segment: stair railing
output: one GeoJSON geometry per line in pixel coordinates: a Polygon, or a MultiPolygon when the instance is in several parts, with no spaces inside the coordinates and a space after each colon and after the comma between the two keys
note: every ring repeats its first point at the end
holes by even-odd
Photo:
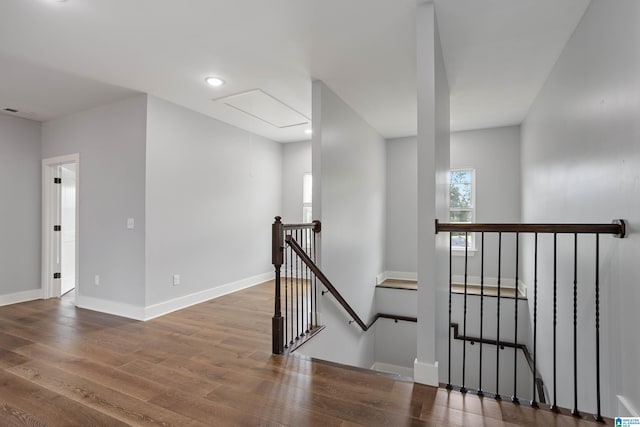
{"type": "Polygon", "coordinates": [[[546,403],[547,401],[544,388],[544,383],[542,378],[535,368],[532,356],[528,348],[525,344],[506,341],[497,341],[492,339],[482,338],[471,336],[466,336],[459,333],[459,323],[452,323],[450,325],[453,330],[453,339],[469,342],[472,346],[476,343],[486,344],[499,346],[502,350],[506,347],[513,348],[517,350],[521,350],[534,377],[535,390],[537,391],[539,403],[546,403]]]}
{"type": "Polygon", "coordinates": [[[275,300],[274,315],[272,321],[272,353],[277,354],[282,354],[286,351],[293,351],[322,329],[318,323],[317,307],[318,303],[317,280],[310,271],[297,257],[293,257],[290,251],[285,250],[285,237],[302,242],[301,251],[311,259],[317,260],[317,235],[321,230],[321,224],[318,220],[311,223],[295,224],[285,224],[281,223],[281,217],[277,216],[272,226],[272,261],[275,271],[275,300]]]}
{"type": "Polygon", "coordinates": [[[321,231],[320,221],[302,224],[282,224],[281,217],[277,216],[272,226],[272,260],[275,271],[275,300],[274,315],[272,320],[273,342],[272,350],[274,354],[282,354],[286,352],[292,352],[310,339],[324,328],[318,321],[318,297],[330,293],[350,316],[349,324],[355,323],[364,331],[368,331],[378,319],[385,318],[399,321],[418,322],[415,317],[383,313],[377,313],[369,323],[365,323],[317,265],[318,252],[317,236],[321,231]],[[319,283],[327,291],[319,291],[319,283]]]}
{"type": "MultiPolygon", "coordinates": [[[[490,344],[496,344],[496,367],[495,390],[492,396],[498,400],[503,399],[499,393],[500,353],[501,347],[500,330],[502,280],[502,251],[503,234],[510,233],[515,235],[515,281],[514,316],[515,338],[512,344],[515,349],[522,345],[518,340],[518,295],[520,247],[519,238],[521,234],[533,234],[533,348],[532,365],[533,385],[531,407],[538,407],[540,402],[536,398],[536,388],[539,384],[538,357],[538,312],[539,286],[538,282],[539,234],[549,234],[553,236],[553,278],[548,287],[553,287],[553,305],[551,309],[553,313],[552,364],[552,386],[550,411],[558,412],[557,364],[558,280],[558,260],[557,237],[559,233],[573,235],[573,304],[572,319],[573,333],[572,339],[573,355],[573,407],[570,413],[578,418],[582,416],[578,408],[578,349],[577,345],[578,249],[579,235],[595,235],[594,272],[594,310],[595,319],[593,332],[595,336],[595,389],[596,411],[595,418],[599,423],[604,421],[601,410],[600,353],[600,234],[609,234],[620,238],[625,237],[625,220],[615,220],[610,224],[490,224],[440,223],[435,220],[435,232],[449,232],[449,289],[448,304],[449,328],[454,324],[452,316],[453,272],[453,233],[464,235],[464,241],[469,242],[469,233],[480,233],[481,258],[480,267],[480,314],[479,319],[467,319],[469,281],[468,262],[469,253],[468,242],[464,249],[464,279],[462,333],[462,350],[461,385],[452,385],[452,339],[457,338],[457,326],[453,336],[448,333],[448,364],[447,389],[456,389],[463,393],[473,391],[482,397],[486,392],[483,387],[482,376],[483,357],[482,346],[488,342],[483,335],[484,300],[486,287],[484,270],[485,264],[485,233],[493,233],[498,239],[496,320],[495,340],[490,344]],[[477,390],[470,390],[466,381],[466,344],[470,341],[479,342],[478,385],[477,390]],[[480,329],[480,337],[471,339],[467,335],[467,326],[468,320],[472,322],[479,320],[480,329]]],[[[514,403],[519,404],[517,381],[517,352],[514,350],[513,375],[513,393],[511,399],[514,403]]]]}

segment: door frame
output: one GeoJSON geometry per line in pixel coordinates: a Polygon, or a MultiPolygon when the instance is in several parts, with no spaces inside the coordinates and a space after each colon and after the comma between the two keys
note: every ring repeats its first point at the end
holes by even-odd
{"type": "Polygon", "coordinates": [[[53,157],[42,160],[42,281],[43,299],[61,296],[61,279],[54,279],[55,262],[53,258],[55,253],[55,243],[53,227],[61,201],[55,198],[56,193],[53,181],[56,176],[56,168],[64,164],[75,163],[76,167],[76,215],[75,230],[76,234],[75,245],[75,264],[76,276],[75,280],[76,298],[79,290],[79,199],[80,177],[80,156],[78,152],[68,155],[53,157]]]}

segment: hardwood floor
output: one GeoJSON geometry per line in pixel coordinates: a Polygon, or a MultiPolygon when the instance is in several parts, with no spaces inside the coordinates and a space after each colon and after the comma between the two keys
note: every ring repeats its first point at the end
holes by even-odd
{"type": "Polygon", "coordinates": [[[309,426],[516,426],[594,426],[594,423],[510,404],[411,383],[393,377],[294,356],[271,356],[272,283],[267,283],[146,322],[139,322],[75,308],[70,299],[38,301],[0,308],[0,426],[309,426]]]}

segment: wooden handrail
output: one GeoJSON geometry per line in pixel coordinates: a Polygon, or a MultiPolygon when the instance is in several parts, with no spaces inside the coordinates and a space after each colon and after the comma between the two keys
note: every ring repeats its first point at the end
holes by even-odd
{"type": "Polygon", "coordinates": [[[364,331],[368,331],[379,318],[384,318],[403,321],[417,322],[417,318],[413,317],[382,313],[377,313],[368,325],[366,324],[349,304],[342,296],[325,275],[307,254],[304,250],[291,235],[286,235],[285,241],[307,266],[340,304],[360,327],[364,331]]]}
{"type": "Polygon", "coordinates": [[[520,343],[516,344],[512,342],[504,341],[498,341],[490,339],[459,335],[459,327],[458,323],[451,323],[450,326],[453,330],[454,334],[454,339],[461,340],[473,343],[480,343],[492,345],[496,345],[502,347],[507,347],[522,351],[529,366],[536,379],[536,388],[538,392],[540,403],[546,403],[542,378],[537,373],[537,371],[534,366],[532,357],[526,345],[520,343]]]}
{"type": "Polygon", "coordinates": [[[567,233],[572,234],[576,233],[587,234],[611,234],[622,239],[626,234],[626,224],[624,220],[620,219],[616,219],[610,224],[532,224],[510,223],[440,223],[436,218],[435,223],[435,230],[436,234],[440,232],[485,232],[540,233],[567,233]]]}
{"type": "Polygon", "coordinates": [[[310,223],[290,224],[283,224],[283,229],[285,230],[300,229],[309,229],[315,232],[315,233],[319,233],[321,230],[321,223],[319,220],[315,220],[310,223]]]}

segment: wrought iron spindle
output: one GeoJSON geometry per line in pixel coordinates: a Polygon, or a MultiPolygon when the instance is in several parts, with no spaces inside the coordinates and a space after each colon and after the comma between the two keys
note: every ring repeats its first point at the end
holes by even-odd
{"type": "MultiPolygon", "coordinates": [[[[309,297],[308,304],[308,329],[311,330],[313,329],[313,288],[312,283],[313,273],[309,268],[308,273],[308,293],[309,297]]],[[[313,248],[311,240],[311,231],[308,231],[307,239],[308,245],[308,253],[310,258],[312,258],[313,248]]]]}
{"type": "Polygon", "coordinates": [[[578,234],[574,232],[574,267],[573,294],[573,352],[574,374],[574,407],[571,412],[573,416],[580,417],[580,414],[578,410],[578,401],[577,357],[577,290],[578,258],[578,234]]]}
{"type": "Polygon", "coordinates": [[[483,323],[484,283],[484,231],[481,234],[481,262],[480,285],[481,289],[480,300],[480,332],[479,355],[479,384],[478,388],[477,395],[482,397],[484,394],[482,388],[482,371],[483,373],[482,364],[483,356],[482,352],[483,348],[483,323]]]}
{"type": "MultiPolygon", "coordinates": [[[[465,250],[464,273],[464,292],[463,299],[464,297],[463,310],[463,334],[466,338],[467,334],[467,307],[468,273],[468,234],[469,233],[465,232],[465,250]]],[[[465,393],[467,392],[465,380],[466,370],[466,339],[462,341],[463,348],[462,375],[462,386],[460,390],[461,393],[465,393]]]]}
{"type": "Polygon", "coordinates": [[[502,232],[498,232],[498,261],[497,284],[497,308],[496,312],[497,316],[497,326],[496,349],[496,389],[495,400],[501,400],[501,396],[499,390],[499,369],[500,335],[500,313],[501,291],[501,268],[502,236],[502,232]]]}
{"type": "MultiPolygon", "coordinates": [[[[307,297],[305,301],[305,313],[306,317],[305,328],[305,333],[309,333],[310,326],[310,322],[309,318],[310,314],[310,310],[309,309],[311,296],[310,291],[310,272],[309,268],[305,263],[305,275],[306,279],[304,285],[307,293],[307,297]]],[[[305,228],[305,234],[304,238],[306,246],[306,251],[308,254],[310,250],[309,245],[309,230],[305,228]]]]}
{"type": "Polygon", "coordinates": [[[453,237],[453,233],[449,233],[449,250],[449,289],[448,312],[448,374],[448,382],[446,386],[448,390],[452,390],[451,375],[451,334],[452,312],[452,253],[453,249],[452,245],[453,237]]]}
{"type": "MultiPolygon", "coordinates": [[[[301,304],[302,302],[301,313],[301,336],[305,336],[306,324],[305,320],[306,310],[306,301],[307,297],[305,296],[306,288],[306,264],[301,262],[301,293],[302,297],[301,304]]],[[[306,252],[306,246],[304,238],[305,230],[301,228],[300,233],[300,244],[304,246],[306,252]]]]}
{"type": "Polygon", "coordinates": [[[296,300],[293,295],[296,287],[293,280],[296,274],[293,268],[293,250],[289,245],[289,267],[291,271],[291,281],[290,279],[291,285],[291,322],[288,323],[291,327],[291,339],[290,344],[293,344],[295,337],[293,333],[293,329],[294,321],[296,315],[295,311],[294,304],[296,300]]]}
{"type": "Polygon", "coordinates": [[[518,295],[519,266],[519,233],[516,233],[515,252],[515,287],[514,291],[515,295],[514,303],[515,307],[514,328],[515,328],[514,335],[514,357],[513,390],[513,394],[511,399],[513,403],[518,404],[520,403],[517,394],[517,360],[518,338],[518,306],[519,302],[518,295]]]}
{"type": "Polygon", "coordinates": [[[533,317],[534,321],[533,330],[533,385],[531,405],[533,407],[539,407],[538,403],[536,399],[537,365],[536,366],[537,356],[537,305],[538,283],[538,233],[534,233],[534,301],[533,305],[534,309],[533,317]]]}
{"type": "Polygon", "coordinates": [[[557,405],[557,353],[557,233],[554,233],[553,238],[553,315],[553,396],[553,403],[550,408],[550,411],[559,412],[559,409],[557,405]]]}
{"type": "Polygon", "coordinates": [[[605,422],[601,414],[601,404],[600,381],[600,349],[599,318],[599,305],[600,301],[599,292],[599,234],[596,234],[595,280],[595,318],[596,340],[596,389],[597,409],[596,420],[599,422],[605,422]]]}
{"type": "Polygon", "coordinates": [[[289,337],[288,330],[288,321],[290,320],[288,298],[288,293],[289,281],[288,274],[289,276],[288,267],[288,261],[289,255],[288,257],[289,250],[283,250],[284,262],[285,271],[284,272],[285,283],[284,287],[285,315],[284,323],[285,327],[284,328],[285,332],[284,343],[284,347],[288,349],[288,335],[289,337]]]}
{"type": "MultiPolygon", "coordinates": [[[[301,334],[300,331],[300,321],[302,320],[300,314],[300,309],[301,295],[304,291],[300,287],[300,275],[301,277],[300,271],[303,266],[298,264],[299,258],[300,257],[296,256],[296,286],[298,289],[296,304],[296,339],[300,339],[301,334]]],[[[295,230],[295,238],[296,242],[300,242],[299,230],[295,230]]]]}
{"type": "MultiPolygon", "coordinates": [[[[319,324],[318,319],[318,306],[317,283],[317,278],[315,274],[314,275],[314,288],[313,293],[315,298],[314,302],[315,304],[314,309],[315,319],[314,326],[317,326],[319,324]]],[[[316,237],[316,233],[314,229],[313,238],[313,257],[314,263],[318,264],[317,263],[317,252],[316,237]]]]}

